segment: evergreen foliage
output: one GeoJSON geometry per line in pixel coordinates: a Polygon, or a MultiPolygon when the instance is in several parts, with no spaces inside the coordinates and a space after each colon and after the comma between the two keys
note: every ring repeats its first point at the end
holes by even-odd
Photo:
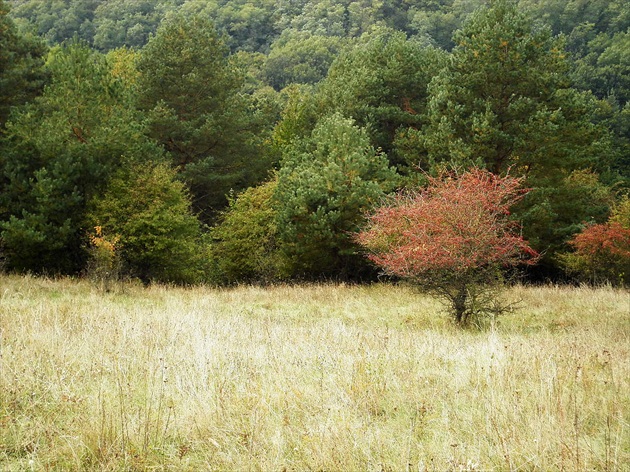
{"type": "Polygon", "coordinates": [[[363,219],[363,213],[378,203],[396,184],[396,174],[388,165],[386,157],[374,149],[365,130],[354,125],[353,121],[335,114],[320,120],[309,138],[294,142],[284,150],[275,198],[278,206],[277,224],[279,238],[293,266],[293,273],[299,276],[319,275],[349,277],[362,270],[362,264],[351,234],[359,228],[363,219]]]}
{"type": "Polygon", "coordinates": [[[603,134],[589,120],[595,110],[587,97],[570,88],[569,67],[561,40],[553,37],[548,28],[539,28],[518,10],[517,4],[504,0],[496,0],[489,9],[480,10],[455,34],[456,46],[451,54],[449,65],[431,82],[427,129],[423,132],[427,155],[426,165],[430,168],[445,162],[462,166],[479,165],[499,175],[512,167],[530,177],[561,176],[561,169],[574,169],[595,161],[596,144],[603,134]]]}
{"type": "Polygon", "coordinates": [[[1,225],[5,253],[9,269],[57,272],[74,272],[81,268],[84,261],[82,248],[85,235],[85,205],[105,188],[112,173],[122,165],[124,157],[140,160],[159,158],[161,151],[145,137],[133,106],[133,98],[123,81],[113,76],[106,58],[78,41],[52,50],[47,62],[47,68],[51,76],[51,82],[42,95],[15,114],[7,126],[8,148],[4,155],[2,171],[5,181],[2,194],[3,221],[1,225]]]}
{"type": "Polygon", "coordinates": [[[427,104],[427,85],[442,66],[445,58],[444,53],[417,40],[408,40],[404,33],[382,28],[363,35],[355,46],[344,51],[333,63],[326,79],[321,85],[321,96],[327,110],[332,110],[354,119],[359,126],[367,128],[370,134],[372,145],[388,153],[391,163],[395,165],[405,164],[394,142],[396,133],[410,128],[419,128],[422,124],[422,116],[425,112],[427,104]]]}
{"type": "Polygon", "coordinates": [[[528,274],[559,279],[571,268],[565,257],[581,257],[574,243],[587,228],[603,228],[630,184],[629,6],[622,0],[436,0],[415,2],[391,0],[298,0],[287,2],[240,0],[74,1],[0,0],[0,244],[8,270],[77,274],[88,270],[95,216],[124,230],[115,253],[126,252],[127,273],[150,279],[185,283],[209,278],[222,283],[302,277],[360,278],[370,272],[350,234],[361,225],[363,214],[396,186],[424,185],[445,169],[483,168],[498,176],[517,175],[531,191],[514,208],[513,219],[522,222],[523,236],[544,256],[528,274]],[[161,223],[146,224],[146,244],[128,245],[141,229],[123,226],[121,207],[147,222],[152,213],[161,223]],[[160,251],[177,251],[170,243],[182,236],[179,258],[191,269],[168,265],[160,251]],[[129,201],[133,185],[142,186],[157,202],[143,200],[147,214],[129,201]],[[163,242],[147,243],[163,229],[168,236],[163,242]],[[181,222],[165,208],[172,203],[183,216],[181,222]]]}
{"type": "Polygon", "coordinates": [[[140,107],[147,112],[150,136],[162,145],[169,153],[180,176],[191,190],[194,210],[205,222],[209,222],[217,211],[226,204],[226,195],[230,189],[242,189],[262,179],[267,168],[260,155],[258,130],[262,134],[262,126],[250,112],[248,97],[239,93],[243,82],[242,74],[228,59],[228,49],[209,21],[202,17],[187,18],[183,16],[175,16],[166,20],[142,51],[137,66],[140,73],[138,85],[140,107]]]}
{"type": "Polygon", "coordinates": [[[560,38],[554,38],[548,28],[540,27],[520,11],[515,3],[505,0],[496,0],[490,8],[477,11],[455,36],[457,46],[453,49],[448,66],[431,81],[427,116],[428,126],[418,132],[420,166],[430,171],[451,166],[464,168],[478,166],[499,175],[512,174],[526,176],[526,185],[535,189],[520,206],[518,216],[523,219],[524,233],[536,249],[544,253],[543,265],[552,270],[555,265],[550,256],[561,249],[582,220],[605,216],[605,210],[588,211],[601,204],[601,199],[583,206],[576,203],[589,191],[590,180],[583,181],[586,187],[576,188],[581,181],[570,177],[576,171],[591,168],[604,173],[610,168],[611,146],[607,130],[594,122],[596,103],[590,93],[581,93],[571,87],[568,61],[560,38]]]}
{"type": "Polygon", "coordinates": [[[46,80],[46,75],[43,69],[43,58],[46,53],[46,48],[42,41],[30,34],[24,35],[18,31],[12,19],[8,16],[9,10],[4,0],[0,0],[0,137],[3,132],[3,128],[8,118],[11,107],[20,105],[34,98],[41,90],[46,80]]]}

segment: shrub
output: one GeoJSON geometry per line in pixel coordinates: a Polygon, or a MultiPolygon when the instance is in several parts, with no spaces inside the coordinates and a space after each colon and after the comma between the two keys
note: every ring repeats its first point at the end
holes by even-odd
{"type": "Polygon", "coordinates": [[[421,190],[397,194],[389,204],[378,209],[368,217],[368,226],[355,238],[368,252],[371,260],[388,274],[407,279],[426,291],[445,300],[455,321],[464,326],[479,315],[502,312],[504,308],[499,303],[494,289],[500,286],[503,270],[523,263],[533,264],[539,256],[517,232],[518,225],[509,219],[509,208],[527,192],[521,188],[521,180],[510,176],[500,177],[484,170],[474,170],[460,175],[452,173],[429,179],[429,186],[421,190]]]}
{"type": "Polygon", "coordinates": [[[117,235],[109,237],[103,234],[102,226],[95,226],[93,234],[89,234],[88,261],[87,276],[104,291],[110,291],[111,285],[119,279],[121,271],[121,266],[120,249],[119,245],[120,237],[117,235]]]}
{"type": "Polygon", "coordinates": [[[204,252],[200,242],[200,223],[191,212],[189,195],[184,184],[175,179],[175,172],[164,164],[133,165],[130,170],[121,173],[111,181],[105,194],[96,198],[92,203],[91,217],[95,225],[99,225],[110,234],[119,234],[122,246],[121,255],[129,275],[137,277],[146,282],[153,281],[183,283],[193,283],[201,280],[204,260],[204,252]]]}
{"type": "Polygon", "coordinates": [[[247,190],[230,200],[229,208],[220,215],[220,222],[209,232],[212,239],[211,249],[214,273],[213,277],[216,282],[230,284],[245,281],[260,281],[267,282],[282,278],[285,274],[285,260],[278,249],[276,217],[277,213],[273,204],[273,197],[278,181],[274,179],[262,185],[247,190]]]}
{"type": "Polygon", "coordinates": [[[566,270],[579,280],[594,283],[600,283],[607,282],[616,285],[630,285],[630,200],[625,199],[618,205],[607,223],[588,225],[568,242],[574,249],[574,253],[564,253],[560,258],[566,270]]]}

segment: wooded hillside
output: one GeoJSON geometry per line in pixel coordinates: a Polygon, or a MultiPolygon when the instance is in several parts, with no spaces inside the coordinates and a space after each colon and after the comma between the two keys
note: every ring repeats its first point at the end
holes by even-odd
{"type": "Polygon", "coordinates": [[[0,0],[0,236],[3,264],[8,271],[138,277],[146,281],[225,283],[319,278],[370,279],[377,274],[352,237],[365,225],[365,215],[397,190],[421,186],[445,170],[483,168],[497,174],[522,178],[530,193],[511,210],[511,217],[523,226],[523,236],[542,257],[528,272],[529,277],[627,283],[630,278],[630,104],[630,7],[623,0],[466,0],[254,1],[242,0],[78,1],[0,0]],[[590,253],[574,239],[596,225],[602,228],[590,253]],[[613,245],[608,229],[617,228],[613,245]]]}

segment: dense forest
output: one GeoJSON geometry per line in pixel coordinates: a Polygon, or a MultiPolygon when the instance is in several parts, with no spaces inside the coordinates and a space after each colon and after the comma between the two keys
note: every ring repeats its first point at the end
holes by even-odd
{"type": "Polygon", "coordinates": [[[365,223],[365,214],[397,190],[417,187],[446,169],[484,168],[495,174],[521,176],[530,192],[511,212],[529,242],[543,257],[527,274],[531,279],[591,280],[596,269],[613,283],[630,280],[630,103],[630,7],[625,0],[261,0],[0,0],[0,251],[5,271],[138,277],[144,281],[229,283],[322,278],[368,280],[377,275],[352,237],[365,223]],[[600,246],[619,236],[620,246],[591,262],[575,258],[576,238],[595,224],[609,225],[600,246]]]}

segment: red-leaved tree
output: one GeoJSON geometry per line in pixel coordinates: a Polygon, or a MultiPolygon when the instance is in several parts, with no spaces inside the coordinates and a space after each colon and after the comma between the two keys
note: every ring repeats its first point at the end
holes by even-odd
{"type": "Polygon", "coordinates": [[[501,312],[501,306],[497,303],[496,292],[503,270],[521,264],[533,264],[539,256],[519,234],[519,225],[509,219],[509,208],[528,192],[521,187],[521,179],[509,176],[501,177],[484,170],[474,169],[460,175],[450,173],[430,179],[427,187],[417,191],[400,193],[389,203],[368,216],[368,226],[356,236],[356,241],[368,251],[368,257],[388,274],[408,279],[430,293],[438,296],[447,302],[456,322],[465,326],[477,315],[492,312],[501,312]]]}
{"type": "Polygon", "coordinates": [[[626,228],[619,221],[610,221],[607,223],[588,226],[580,233],[575,236],[569,243],[575,249],[574,253],[564,255],[563,261],[568,271],[592,282],[607,282],[624,285],[630,284],[630,228],[626,228]]]}

